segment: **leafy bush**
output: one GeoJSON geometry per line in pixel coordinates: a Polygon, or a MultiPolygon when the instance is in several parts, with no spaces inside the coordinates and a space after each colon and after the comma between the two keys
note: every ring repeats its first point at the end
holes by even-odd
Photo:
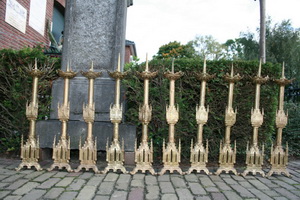
{"type": "Polygon", "coordinates": [[[45,74],[40,78],[38,87],[39,113],[38,119],[43,119],[48,116],[50,107],[51,95],[51,88],[52,80],[56,78],[55,70],[59,68],[60,63],[58,58],[51,58],[43,54],[43,50],[40,46],[33,49],[29,48],[25,48],[21,50],[4,49],[0,50],[0,117],[1,115],[0,124],[0,152],[9,151],[13,151],[18,149],[20,145],[20,135],[27,135],[29,124],[25,114],[26,106],[26,102],[31,100],[32,90],[32,77],[29,76],[27,71],[34,63],[35,58],[37,58],[38,68],[44,70],[45,74]]]}
{"type": "MultiPolygon", "coordinates": [[[[191,138],[195,141],[197,133],[197,124],[195,118],[195,109],[200,99],[200,82],[193,75],[193,73],[202,71],[203,61],[197,58],[180,58],[175,61],[175,71],[182,71],[186,73],[182,78],[176,81],[176,102],[179,106],[180,114],[180,118],[176,126],[176,140],[181,139],[183,159],[188,159],[190,154],[190,148],[191,138]]],[[[216,161],[218,157],[220,140],[224,138],[225,130],[224,116],[228,95],[228,83],[223,80],[223,75],[230,72],[231,61],[221,60],[217,61],[208,61],[207,66],[208,73],[213,74],[217,76],[207,84],[206,97],[205,105],[209,105],[209,118],[207,123],[204,127],[204,139],[209,140],[209,160],[216,161]]],[[[251,108],[254,107],[255,95],[255,86],[249,77],[256,75],[259,63],[256,61],[238,61],[233,63],[235,72],[245,77],[235,85],[234,96],[234,103],[233,107],[237,109],[237,119],[236,123],[232,128],[231,137],[231,141],[237,140],[238,159],[245,160],[246,143],[251,140],[253,131],[250,120],[251,118],[251,108]]],[[[165,71],[170,70],[171,64],[171,59],[164,60],[154,59],[149,64],[151,71],[159,71],[158,77],[150,81],[150,92],[149,101],[153,108],[152,115],[152,120],[149,125],[149,138],[153,139],[156,157],[161,157],[162,145],[163,139],[167,139],[168,135],[168,125],[165,118],[165,108],[169,101],[169,81],[162,76],[165,71]]],[[[266,147],[270,148],[271,137],[275,132],[275,113],[277,105],[278,91],[278,86],[271,82],[261,86],[261,102],[260,107],[264,109],[264,122],[262,126],[259,130],[259,143],[266,143],[266,147]]],[[[143,80],[139,80],[135,75],[135,71],[144,71],[144,64],[141,65],[129,65],[127,68],[130,74],[124,82],[127,87],[126,97],[127,103],[126,120],[132,124],[139,125],[138,116],[138,105],[143,103],[143,80]]],[[[263,65],[262,72],[263,76],[269,75],[270,78],[280,77],[280,66],[275,64],[268,63],[263,65]]],[[[138,126],[138,139],[141,135],[141,126],[138,126]]]]}

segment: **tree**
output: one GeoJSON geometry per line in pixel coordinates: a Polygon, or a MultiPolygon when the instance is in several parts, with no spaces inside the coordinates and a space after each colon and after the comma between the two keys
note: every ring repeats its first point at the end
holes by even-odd
{"type": "Polygon", "coordinates": [[[158,59],[167,58],[172,58],[170,57],[177,58],[183,58],[185,57],[190,58],[194,57],[195,53],[195,50],[192,44],[190,43],[183,45],[179,42],[175,41],[171,42],[168,42],[170,43],[161,46],[156,56],[153,56],[158,59]]]}

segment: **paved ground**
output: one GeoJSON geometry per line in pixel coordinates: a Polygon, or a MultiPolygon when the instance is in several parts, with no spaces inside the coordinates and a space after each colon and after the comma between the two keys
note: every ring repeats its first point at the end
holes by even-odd
{"type": "MultiPolygon", "coordinates": [[[[181,175],[176,174],[157,176],[138,174],[134,175],[110,173],[106,174],[95,174],[91,172],[70,173],[59,171],[48,172],[44,170],[39,172],[32,170],[24,170],[17,172],[13,169],[21,162],[17,160],[0,159],[0,199],[10,200],[13,199],[31,200],[38,199],[60,199],[64,200],[75,199],[87,199],[104,200],[108,199],[117,200],[127,199],[131,200],[148,199],[193,200],[191,199],[202,200],[215,199],[219,200],[226,199],[232,200],[239,199],[258,199],[269,200],[300,199],[300,160],[296,161],[290,161],[289,168],[292,178],[275,175],[269,178],[265,178],[250,175],[245,178],[239,176],[224,174],[219,175],[221,176],[199,174],[181,175]]],[[[48,167],[49,163],[42,163],[42,167],[48,167]]]]}

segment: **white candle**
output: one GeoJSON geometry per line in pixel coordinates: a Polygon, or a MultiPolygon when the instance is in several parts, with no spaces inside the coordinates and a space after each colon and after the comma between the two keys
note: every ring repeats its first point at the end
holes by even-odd
{"type": "Polygon", "coordinates": [[[285,78],[285,71],[284,73],[285,70],[284,63],[283,61],[282,70],[282,78],[285,78]]]}
{"type": "Polygon", "coordinates": [[[172,61],[172,73],[174,73],[174,62],[175,58],[173,58],[172,61]]]}
{"type": "Polygon", "coordinates": [[[145,70],[147,73],[149,69],[147,68],[149,68],[148,65],[148,52],[146,55],[146,65],[145,70]]]}
{"type": "Polygon", "coordinates": [[[121,67],[120,64],[120,52],[118,58],[118,62],[117,71],[120,72],[121,71],[120,68],[121,67]]]}
{"type": "Polygon", "coordinates": [[[259,68],[258,73],[258,77],[262,76],[261,75],[261,66],[262,60],[260,58],[259,68]]]}
{"type": "Polygon", "coordinates": [[[233,68],[233,64],[232,62],[231,72],[231,76],[232,78],[234,73],[233,68]]]}
{"type": "Polygon", "coordinates": [[[206,58],[204,56],[204,62],[203,73],[206,73],[206,58]]]}
{"type": "Polygon", "coordinates": [[[35,70],[37,70],[37,58],[35,58],[35,70]]]}
{"type": "Polygon", "coordinates": [[[66,69],[67,72],[70,71],[70,67],[69,64],[70,66],[70,61],[68,59],[67,66],[67,71],[66,69]]]}
{"type": "Polygon", "coordinates": [[[90,71],[93,71],[94,67],[93,65],[93,61],[92,60],[90,71]]]}

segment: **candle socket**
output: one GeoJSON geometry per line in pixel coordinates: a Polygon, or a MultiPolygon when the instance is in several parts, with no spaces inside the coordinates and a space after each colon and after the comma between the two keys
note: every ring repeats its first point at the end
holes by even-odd
{"type": "Polygon", "coordinates": [[[115,93],[115,102],[114,104],[110,106],[110,119],[114,126],[113,133],[113,139],[111,145],[109,146],[108,138],[107,137],[106,152],[106,160],[108,163],[107,167],[106,167],[102,173],[106,173],[112,170],[113,172],[117,172],[119,170],[124,173],[127,173],[126,169],[124,166],[124,140],[122,140],[122,146],[120,145],[119,138],[119,123],[121,123],[122,119],[122,107],[120,103],[120,81],[127,75],[126,71],[125,73],[120,72],[120,61],[118,65],[118,70],[113,72],[108,72],[109,75],[116,80],[115,93]]]}
{"type": "Polygon", "coordinates": [[[70,111],[70,104],[69,100],[68,102],[69,80],[75,77],[77,73],[72,71],[70,71],[69,66],[68,66],[66,71],[58,70],[58,73],[60,77],[64,78],[64,101],[62,105],[61,106],[58,102],[58,117],[61,122],[61,135],[59,140],[57,144],[56,143],[56,136],[54,137],[53,146],[53,153],[52,157],[54,161],[50,168],[48,168],[48,171],[51,171],[56,168],[61,169],[65,168],[68,172],[72,172],[73,171],[69,163],[70,157],[70,138],[67,134],[67,123],[69,119],[70,111]]]}
{"type": "Polygon", "coordinates": [[[273,173],[278,174],[283,174],[289,177],[291,176],[287,169],[288,161],[288,143],[286,143],[286,149],[284,150],[282,146],[282,129],[286,127],[288,119],[288,114],[286,114],[283,108],[284,102],[284,91],[285,85],[291,84],[290,83],[294,80],[289,80],[284,77],[284,68],[283,66],[282,73],[282,77],[279,79],[275,80],[275,83],[279,85],[280,94],[279,95],[279,107],[276,113],[277,140],[274,146],[272,142],[271,152],[271,156],[270,160],[271,168],[267,175],[267,177],[272,176],[273,173]]]}
{"type": "Polygon", "coordinates": [[[177,122],[179,118],[179,107],[174,105],[175,103],[175,80],[179,79],[184,74],[181,72],[176,72],[178,73],[171,72],[167,72],[163,75],[170,80],[170,102],[169,106],[166,106],[166,118],[167,122],[169,125],[169,140],[167,144],[167,148],[165,145],[165,139],[163,142],[163,165],[164,165],[160,173],[158,174],[163,175],[168,169],[170,173],[174,173],[174,171],[176,171],[180,174],[184,174],[179,166],[179,165],[181,158],[181,143],[179,138],[179,141],[178,148],[176,147],[174,134],[175,136],[175,125],[177,122]]]}
{"type": "MultiPolygon", "coordinates": [[[[86,139],[83,146],[81,144],[82,142],[80,137],[79,146],[79,156],[80,164],[76,170],[74,172],[78,172],[84,168],[88,171],[90,169],[92,169],[95,173],[99,173],[98,167],[96,166],[97,156],[97,139],[93,140],[93,137],[92,132],[95,113],[94,91],[94,79],[101,76],[103,74],[100,72],[95,72],[92,70],[90,70],[86,72],[81,72],[83,76],[84,76],[89,79],[89,88],[88,103],[87,105],[83,104],[83,118],[84,120],[87,124],[87,134],[86,139]]],[[[92,65],[91,69],[92,67],[93,69],[93,63],[92,65]]]]}
{"type": "Polygon", "coordinates": [[[214,174],[218,175],[224,171],[227,173],[232,172],[236,175],[239,175],[234,167],[234,165],[236,161],[236,142],[234,142],[234,146],[233,150],[230,144],[230,137],[231,127],[235,124],[236,120],[236,115],[237,111],[234,111],[232,107],[233,100],[234,84],[239,81],[242,77],[238,74],[237,75],[233,75],[233,66],[231,69],[231,74],[227,73],[224,77],[225,81],[229,82],[228,104],[226,108],[225,115],[225,127],[226,125],[225,137],[224,142],[220,141],[219,160],[219,167],[216,173],[214,174]]]}
{"type": "Polygon", "coordinates": [[[34,167],[39,171],[42,170],[42,169],[38,162],[40,149],[39,146],[39,138],[36,139],[36,121],[38,114],[38,102],[37,98],[38,92],[38,80],[44,73],[41,71],[37,69],[37,61],[35,64],[35,68],[31,67],[28,71],[28,74],[33,78],[32,91],[32,99],[30,103],[27,102],[26,109],[26,116],[30,123],[29,133],[27,141],[24,143],[23,135],[22,134],[21,143],[21,153],[20,158],[21,156],[22,161],[16,170],[18,171],[22,169],[23,167],[27,167],[27,169],[31,169],[29,168],[34,167]]]}
{"type": "Polygon", "coordinates": [[[147,68],[149,66],[146,66],[146,70],[142,72],[141,73],[137,72],[137,75],[139,78],[144,80],[144,104],[141,106],[139,106],[139,119],[142,124],[143,128],[142,129],[142,136],[140,144],[138,148],[137,147],[137,139],[135,142],[135,159],[136,167],[129,173],[133,174],[138,173],[136,172],[140,171],[145,174],[148,170],[152,175],[156,174],[152,166],[153,160],[153,143],[151,139],[150,145],[149,147],[148,136],[148,124],[150,123],[152,115],[152,106],[148,104],[149,98],[149,80],[153,78],[157,75],[158,72],[149,72],[147,68]]]}

